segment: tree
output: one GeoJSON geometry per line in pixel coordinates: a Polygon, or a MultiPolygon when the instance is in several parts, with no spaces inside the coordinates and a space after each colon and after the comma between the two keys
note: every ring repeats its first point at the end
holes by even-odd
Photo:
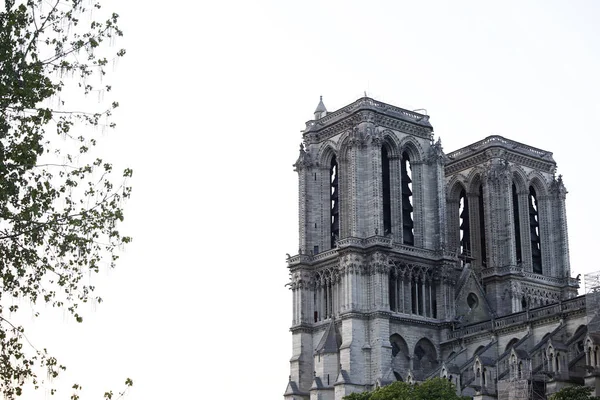
{"type": "Polygon", "coordinates": [[[550,398],[552,400],[589,400],[600,399],[600,397],[591,395],[593,389],[591,387],[583,386],[574,386],[570,387],[566,387],[553,394],[550,398]]]}
{"type": "Polygon", "coordinates": [[[422,383],[413,385],[408,383],[398,381],[386,386],[377,389],[372,392],[358,393],[354,393],[344,397],[347,400],[461,400],[467,398],[456,395],[456,387],[452,383],[445,379],[439,378],[433,378],[422,383]]]}
{"type": "Polygon", "coordinates": [[[133,171],[126,169],[115,178],[112,164],[93,154],[99,131],[115,126],[110,117],[118,102],[89,101],[111,92],[106,68],[126,51],[112,48],[111,42],[123,34],[118,25],[118,14],[104,14],[100,2],[85,0],[4,0],[5,11],[0,13],[0,331],[0,389],[5,398],[12,399],[21,394],[27,381],[37,388],[44,383],[40,370],[55,378],[65,368],[51,355],[28,344],[24,328],[11,322],[10,314],[19,309],[10,299],[20,299],[30,302],[39,316],[36,305],[44,303],[67,310],[78,323],[84,320],[79,305],[91,301],[102,302],[87,278],[88,274],[113,266],[118,257],[115,251],[131,240],[118,230],[123,218],[123,201],[130,197],[131,188],[126,181],[133,171]],[[69,109],[71,103],[77,104],[78,109],[69,109]]]}

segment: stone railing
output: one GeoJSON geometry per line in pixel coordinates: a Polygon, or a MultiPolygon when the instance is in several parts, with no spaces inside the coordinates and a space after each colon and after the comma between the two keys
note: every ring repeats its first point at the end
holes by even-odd
{"type": "Polygon", "coordinates": [[[438,259],[441,257],[441,253],[436,251],[417,247],[409,246],[397,243],[393,243],[393,249],[400,252],[430,259],[438,259]]]}
{"type": "Polygon", "coordinates": [[[463,148],[457,150],[448,154],[448,158],[453,161],[462,158],[466,157],[484,149],[492,147],[503,147],[512,150],[517,150],[518,152],[539,158],[543,158],[553,162],[552,153],[547,151],[530,146],[496,135],[486,138],[463,148]]]}
{"type": "Polygon", "coordinates": [[[336,242],[336,246],[341,248],[344,247],[354,246],[358,247],[362,247],[363,241],[363,239],[355,237],[346,237],[348,238],[341,239],[336,242]]]}
{"type": "Polygon", "coordinates": [[[479,323],[467,326],[462,328],[448,333],[447,339],[455,339],[461,337],[479,333],[482,332],[487,332],[491,331],[492,327],[492,321],[487,321],[485,322],[479,323]]]}
{"type": "Polygon", "coordinates": [[[421,114],[390,105],[367,97],[363,97],[352,103],[340,109],[330,113],[328,113],[323,117],[317,120],[311,120],[306,122],[306,130],[309,130],[316,126],[324,126],[333,121],[343,118],[348,114],[360,109],[364,109],[378,111],[382,112],[388,115],[395,116],[423,126],[431,127],[429,120],[429,116],[421,114]]]}
{"type": "Polygon", "coordinates": [[[331,258],[336,257],[338,249],[336,248],[319,253],[315,255],[311,254],[301,254],[290,257],[287,260],[288,266],[300,264],[310,264],[314,262],[331,258]]]}
{"type": "Polygon", "coordinates": [[[585,296],[581,296],[566,300],[560,303],[555,303],[530,310],[504,316],[499,318],[461,327],[461,328],[448,333],[447,338],[449,340],[456,339],[462,337],[499,329],[513,325],[525,323],[525,322],[560,314],[566,312],[585,309],[585,296]]]}
{"type": "Polygon", "coordinates": [[[375,245],[379,245],[387,247],[392,247],[392,239],[388,237],[377,236],[373,236],[362,240],[362,244],[366,247],[374,246],[375,245]]]}
{"type": "Polygon", "coordinates": [[[497,275],[518,274],[521,275],[524,269],[520,266],[503,266],[505,267],[487,268],[482,269],[482,275],[484,278],[487,277],[497,275]]]}
{"type": "Polygon", "coordinates": [[[523,272],[523,276],[540,281],[547,282],[547,283],[560,284],[558,285],[566,284],[568,283],[568,279],[562,278],[551,277],[539,274],[532,273],[528,272],[523,272]]]}
{"type": "Polygon", "coordinates": [[[516,266],[508,266],[493,268],[486,268],[482,270],[482,277],[486,278],[495,275],[503,275],[514,274],[538,281],[539,282],[548,283],[556,285],[562,285],[577,286],[580,282],[575,278],[562,278],[552,277],[525,271],[523,270],[522,266],[518,265],[516,266]]]}
{"type": "Polygon", "coordinates": [[[287,260],[289,266],[300,264],[310,264],[319,261],[328,259],[336,256],[339,249],[350,247],[369,248],[369,247],[380,246],[393,249],[394,251],[402,253],[432,260],[438,260],[443,257],[456,258],[456,254],[447,251],[443,253],[439,251],[404,245],[399,243],[394,243],[391,237],[377,235],[365,238],[348,237],[337,241],[336,248],[315,254],[300,254],[289,257],[287,260]]]}

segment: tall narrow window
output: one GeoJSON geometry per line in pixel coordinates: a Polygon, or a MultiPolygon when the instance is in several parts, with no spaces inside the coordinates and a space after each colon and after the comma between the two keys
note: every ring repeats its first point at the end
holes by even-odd
{"type": "Polygon", "coordinates": [[[418,293],[417,288],[417,283],[416,278],[413,277],[410,281],[411,291],[411,301],[412,313],[414,314],[418,314],[418,301],[417,297],[418,293]]]}
{"type": "Polygon", "coordinates": [[[532,260],[533,272],[535,273],[542,274],[542,263],[540,239],[539,220],[539,214],[538,203],[536,193],[534,188],[530,185],[528,200],[529,208],[530,230],[531,244],[532,260]]]}
{"type": "Polygon", "coordinates": [[[339,237],[339,173],[337,161],[335,155],[332,158],[330,169],[330,203],[331,233],[331,248],[335,248],[335,244],[339,237]]]}
{"type": "Polygon", "coordinates": [[[405,151],[402,155],[401,168],[401,184],[402,206],[403,228],[403,243],[409,245],[414,245],[414,225],[412,216],[413,212],[412,199],[412,185],[410,159],[408,155],[405,151]]]}
{"type": "Polygon", "coordinates": [[[484,205],[483,186],[481,184],[479,187],[479,218],[480,240],[480,246],[481,262],[482,266],[487,266],[486,237],[484,205]]]}
{"type": "Polygon", "coordinates": [[[516,262],[521,264],[522,260],[522,255],[521,238],[520,225],[519,202],[516,185],[513,182],[512,189],[513,215],[514,217],[513,223],[514,223],[515,240],[516,262]]]}
{"type": "Polygon", "coordinates": [[[390,310],[393,311],[398,311],[398,308],[396,303],[397,291],[398,293],[397,286],[397,280],[395,275],[394,277],[394,272],[390,270],[388,281],[389,279],[389,298],[390,310]]]}
{"type": "Polygon", "coordinates": [[[391,207],[390,174],[390,166],[388,152],[385,146],[382,146],[382,153],[381,157],[382,167],[383,211],[383,227],[384,235],[390,234],[392,229],[391,216],[391,207]]]}
{"type": "Polygon", "coordinates": [[[469,213],[469,209],[468,200],[466,195],[466,191],[463,189],[460,194],[459,206],[460,232],[460,248],[461,254],[465,255],[470,256],[470,236],[469,213]]]}

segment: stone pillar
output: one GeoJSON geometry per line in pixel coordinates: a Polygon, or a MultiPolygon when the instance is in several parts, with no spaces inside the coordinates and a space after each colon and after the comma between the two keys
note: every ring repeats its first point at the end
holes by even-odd
{"type": "Polygon", "coordinates": [[[556,245],[557,251],[556,258],[558,270],[557,277],[570,277],[570,262],[568,238],[568,234],[565,203],[567,191],[563,183],[562,176],[559,175],[558,179],[553,180],[550,191],[552,196],[552,200],[554,207],[554,217],[552,229],[555,233],[556,237],[556,245]]]}
{"type": "Polygon", "coordinates": [[[484,198],[485,208],[486,241],[489,243],[487,247],[490,264],[489,267],[497,268],[512,265],[516,265],[514,231],[514,220],[512,208],[512,174],[509,166],[508,161],[498,158],[502,154],[495,154],[492,150],[488,150],[490,156],[495,156],[485,173],[484,198]]]}

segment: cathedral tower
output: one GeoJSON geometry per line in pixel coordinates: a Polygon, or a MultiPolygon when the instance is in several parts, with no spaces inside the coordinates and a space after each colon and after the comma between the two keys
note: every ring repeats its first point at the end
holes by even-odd
{"type": "Polygon", "coordinates": [[[499,136],[490,136],[476,143],[448,154],[446,173],[448,181],[447,207],[449,218],[449,246],[456,249],[466,245],[471,253],[474,268],[486,290],[487,297],[497,315],[504,315],[551,303],[576,295],[576,287],[568,284],[570,269],[565,204],[566,191],[561,176],[555,177],[556,164],[550,152],[519,143],[499,136]],[[467,220],[458,217],[461,195],[468,205],[467,220]],[[467,241],[458,239],[467,236],[467,241]]]}
{"type": "MultiPolygon", "coordinates": [[[[492,344],[479,347],[477,355],[464,344],[456,329],[576,296],[577,282],[570,277],[568,246],[564,200],[566,192],[561,178],[554,178],[555,164],[551,154],[495,135],[445,156],[439,140],[435,143],[429,117],[364,97],[334,112],[328,112],[322,99],[303,132],[303,141],[295,166],[299,179],[299,254],[288,258],[293,303],[291,376],[284,396],[287,400],[339,400],[348,393],[365,391],[398,380],[418,381],[458,369],[454,363],[468,354],[472,363],[486,364],[492,344]]],[[[448,377],[460,387],[465,371],[458,371],[448,377]]]]}

